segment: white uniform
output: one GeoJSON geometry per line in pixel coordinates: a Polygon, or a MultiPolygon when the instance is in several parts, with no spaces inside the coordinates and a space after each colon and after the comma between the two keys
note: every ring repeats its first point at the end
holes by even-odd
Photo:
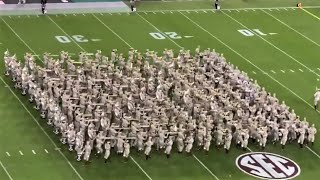
{"type": "Polygon", "coordinates": [[[318,90],[314,95],[314,105],[316,109],[318,105],[318,103],[320,100],[320,91],[318,90]]]}
{"type": "Polygon", "coordinates": [[[312,143],[313,143],[315,138],[315,134],[317,133],[317,130],[314,126],[313,124],[312,126],[308,128],[308,141],[312,143]]]}
{"type": "Polygon", "coordinates": [[[166,145],[165,154],[170,155],[172,149],[173,141],[171,137],[169,137],[166,143],[166,145]]]}
{"type": "Polygon", "coordinates": [[[105,143],[104,148],[105,146],[105,152],[104,156],[105,162],[106,162],[110,155],[110,151],[111,147],[110,142],[106,142],[108,143],[105,143]]]}
{"type": "Polygon", "coordinates": [[[186,142],[186,146],[185,151],[188,153],[190,153],[193,146],[194,140],[193,136],[188,136],[186,142]]]}
{"type": "Polygon", "coordinates": [[[89,141],[87,141],[87,143],[84,148],[84,155],[83,159],[88,162],[90,158],[90,155],[92,150],[92,146],[91,146],[89,141]]]}
{"type": "Polygon", "coordinates": [[[125,142],[124,145],[124,149],[123,156],[124,158],[128,158],[130,153],[130,143],[129,142],[125,142]]]}

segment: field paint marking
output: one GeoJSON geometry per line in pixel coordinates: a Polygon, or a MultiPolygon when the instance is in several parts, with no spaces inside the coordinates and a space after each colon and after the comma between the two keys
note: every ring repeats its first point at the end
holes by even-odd
{"type": "Polygon", "coordinates": [[[171,14],[173,14],[173,11],[170,11],[171,14]]]}
{"type": "Polygon", "coordinates": [[[73,38],[60,27],[50,16],[47,16],[49,20],[55,24],[60,30],[74,42],[81,50],[86,51],[73,39],[75,38],[73,38]]]}
{"type": "Polygon", "coordinates": [[[320,44],[319,44],[303,34],[290,26],[284,22],[277,18],[271,14],[267,12],[264,10],[262,10],[262,11],[270,16],[282,24],[295,32],[311,42],[316,45],[320,47],[320,44]]]}
{"type": "Polygon", "coordinates": [[[20,155],[24,155],[21,150],[20,152],[19,150],[20,155]]]}
{"type": "Polygon", "coordinates": [[[148,178],[149,180],[153,180],[152,179],[144,170],[135,160],[131,155],[130,157],[131,159],[139,168],[148,178]]]}
{"type": "Polygon", "coordinates": [[[319,158],[320,158],[320,155],[318,154],[306,145],[306,148],[309,150],[315,155],[319,158]]]}
{"type": "Polygon", "coordinates": [[[255,11],[255,9],[253,9],[251,10],[255,11]]]}
{"type": "Polygon", "coordinates": [[[131,45],[127,42],[114,31],[107,25],[99,18],[95,15],[93,14],[92,14],[99,22],[115,35],[121,40],[128,46],[131,47],[131,45]]]}
{"type": "Polygon", "coordinates": [[[67,14],[64,14],[64,16],[67,16],[67,14]]]}
{"type": "MultiPolygon", "coordinates": [[[[268,10],[271,11],[273,10],[269,8],[268,10]]],[[[276,7],[276,9],[277,9],[277,8],[276,7]]]]}
{"type": "Polygon", "coordinates": [[[78,16],[75,14],[73,14],[73,16],[78,16]]]}
{"type": "Polygon", "coordinates": [[[85,16],[87,16],[83,13],[82,15],[85,16]]]}
{"type": "Polygon", "coordinates": [[[241,11],[237,10],[235,11],[239,12],[241,11]]]}
{"type": "Polygon", "coordinates": [[[276,72],[272,70],[270,71],[275,74],[276,72]]]}
{"type": "Polygon", "coordinates": [[[56,17],[58,17],[58,14],[56,14],[56,17]]]}
{"type": "Polygon", "coordinates": [[[6,152],[7,156],[11,157],[9,156],[11,156],[9,152],[6,152]]]}
{"type": "MultiPolygon", "coordinates": [[[[207,30],[205,29],[196,22],[191,19],[187,16],[185,14],[181,13],[181,14],[191,22],[197,26],[201,29],[206,32],[212,37],[218,41],[232,51],[240,57],[259,70],[264,74],[277,83],[285,89],[292,93],[294,95],[306,104],[313,109],[314,109],[313,105],[309,103],[304,99],[298,95],[286,86],[280,82],[272,76],[270,75],[255,64],[251,62],[251,61],[235,50],[227,44],[225,43],[221,40],[215,36],[207,30]]],[[[316,111],[319,113],[320,115],[320,111],[316,111]]]]}
{"type": "Polygon", "coordinates": [[[200,12],[196,11],[194,12],[198,13],[200,12]]]}
{"type": "MultiPolygon", "coordinates": [[[[47,133],[39,123],[33,115],[27,108],[17,95],[16,95],[10,87],[7,88],[10,90],[11,94],[12,93],[22,106],[32,118],[34,121],[39,127],[42,131],[48,138],[55,148],[57,148],[57,146],[50,136],[47,133]]],[[[59,150],[58,151],[61,155],[66,161],[76,174],[80,180],[85,180],[82,177],[74,167],[63,153],[59,150]]],[[[9,86],[4,80],[0,75],[0,80],[7,86],[9,86]]],[[[27,47],[29,47],[28,45],[27,47]]]]}
{"type": "Polygon", "coordinates": [[[285,7],[284,10],[288,11],[287,7],[286,9],[285,7]]]}
{"type": "Polygon", "coordinates": [[[209,168],[202,163],[202,161],[200,161],[194,154],[193,156],[194,158],[208,171],[216,180],[220,180],[209,168]]]}
{"type": "Polygon", "coordinates": [[[161,11],[162,14],[165,14],[165,12],[161,11]]]}
{"type": "Polygon", "coordinates": [[[294,70],[290,69],[291,72],[296,72],[294,70]]]}
{"type": "Polygon", "coordinates": [[[153,14],[156,14],[156,12],[153,12],[153,14]]]}
{"type": "MultiPolygon", "coordinates": [[[[1,19],[9,28],[18,38],[19,40],[20,38],[20,40],[28,49],[32,51],[33,54],[36,54],[34,50],[22,39],[10,25],[1,17],[0,16],[1,19]]],[[[39,60],[43,62],[40,58],[41,57],[37,56],[39,60]]]]}
{"type": "Polygon", "coordinates": [[[315,18],[319,20],[320,20],[320,18],[312,13],[303,8],[301,8],[302,10],[310,15],[315,18]]]}
{"type": "MultiPolygon", "coordinates": [[[[314,71],[302,63],[298,60],[293,57],[281,49],[270,42],[257,33],[253,31],[250,31],[255,34],[264,41],[275,48],[276,49],[284,54],[305,68],[309,70],[314,74],[319,77],[320,77],[320,75],[318,74],[314,71]]],[[[226,13],[225,14],[222,10],[223,15],[224,14],[242,26],[248,29],[249,29],[249,28],[231,16],[226,13]]],[[[320,21],[320,18],[319,19],[320,21]]]]}
{"type": "Polygon", "coordinates": [[[33,154],[37,154],[36,153],[33,149],[32,152],[33,154]]]}
{"type": "Polygon", "coordinates": [[[285,71],[283,70],[279,70],[283,73],[285,73],[285,71]]]}
{"type": "Polygon", "coordinates": [[[278,11],[280,11],[280,9],[278,8],[275,9],[278,11]]]}
{"type": "Polygon", "coordinates": [[[320,68],[316,68],[319,70],[320,72],[320,68]]]}
{"type": "Polygon", "coordinates": [[[249,12],[245,9],[244,10],[245,12],[249,12]]]}
{"type": "Polygon", "coordinates": [[[122,15],[122,13],[118,13],[118,15],[122,15]]]}
{"type": "MultiPolygon", "coordinates": [[[[136,14],[140,17],[146,22],[150,25],[156,30],[161,33],[161,31],[155,26],[142,16],[138,13],[136,14]]],[[[182,46],[181,46],[175,42],[175,41],[170,38],[165,34],[163,34],[163,35],[176,45],[180,48],[182,48],[182,46]]]]}
{"type": "Polygon", "coordinates": [[[147,15],[147,12],[145,12],[143,13],[147,15]]]}
{"type": "Polygon", "coordinates": [[[299,71],[304,72],[302,69],[299,69],[299,71]]]}
{"type": "Polygon", "coordinates": [[[251,72],[254,74],[256,74],[256,72],[254,71],[251,72]]]}
{"type": "Polygon", "coordinates": [[[9,173],[6,168],[3,164],[1,160],[0,163],[1,167],[2,167],[9,178],[10,180],[14,180],[13,179],[9,173]]]}
{"type": "Polygon", "coordinates": [[[46,150],[48,149],[44,149],[45,152],[48,153],[50,153],[46,150]]]}
{"type": "Polygon", "coordinates": [[[11,19],[11,16],[8,17],[11,19]]]}

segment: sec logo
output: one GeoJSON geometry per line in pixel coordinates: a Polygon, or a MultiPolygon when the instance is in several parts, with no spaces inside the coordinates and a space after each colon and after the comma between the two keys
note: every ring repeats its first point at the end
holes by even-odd
{"type": "Polygon", "coordinates": [[[262,179],[275,179],[279,180],[290,179],[297,177],[300,173],[300,168],[297,163],[285,157],[275,154],[271,153],[259,152],[254,152],[250,153],[247,153],[239,156],[236,160],[236,164],[239,169],[245,173],[254,177],[262,179]]]}

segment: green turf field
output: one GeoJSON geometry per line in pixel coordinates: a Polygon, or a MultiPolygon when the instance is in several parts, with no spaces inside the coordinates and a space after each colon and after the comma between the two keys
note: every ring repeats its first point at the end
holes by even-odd
{"type": "MultiPolygon", "coordinates": [[[[42,52],[50,52],[57,55],[62,49],[74,54],[83,51],[94,53],[96,49],[102,49],[105,54],[109,54],[112,48],[117,48],[119,52],[127,53],[130,46],[144,52],[147,48],[160,52],[165,48],[173,48],[176,52],[182,47],[193,50],[199,45],[203,48],[214,48],[218,52],[223,53],[226,59],[248,73],[251,78],[255,79],[270,92],[276,93],[278,98],[284,101],[302,117],[306,117],[311,122],[320,130],[319,113],[313,110],[313,96],[316,86],[320,87],[320,62],[319,58],[320,46],[320,8],[314,8],[298,9],[294,8],[295,2],[291,0],[279,1],[266,0],[250,2],[246,1],[232,0],[225,3],[227,9],[219,12],[210,10],[212,1],[171,2],[149,2],[139,5],[143,11],[138,13],[86,14],[64,14],[45,16],[0,16],[0,54],[8,48],[11,53],[16,53],[20,59],[25,52],[29,52],[40,55],[39,64],[42,52]],[[173,9],[182,9],[178,11],[173,9]]],[[[75,153],[70,153],[59,141],[45,121],[39,118],[38,112],[33,109],[33,105],[17,91],[12,88],[12,82],[1,73],[5,70],[1,60],[0,108],[0,180],[136,180],[205,180],[209,179],[224,180],[250,180],[254,178],[243,173],[236,167],[235,160],[242,152],[234,147],[227,156],[222,149],[212,148],[208,157],[201,151],[196,151],[193,156],[188,157],[180,154],[174,153],[171,159],[167,160],[163,154],[153,152],[151,161],[145,161],[143,155],[132,152],[131,159],[128,163],[124,163],[122,158],[115,155],[111,156],[111,163],[106,165],[101,158],[94,157],[92,163],[88,166],[75,161],[75,153]]],[[[295,179],[306,180],[319,180],[320,144],[316,142],[314,147],[307,147],[299,149],[297,143],[289,144],[283,152],[279,146],[268,145],[266,151],[282,155],[295,161],[301,168],[301,174],[295,179]]],[[[319,2],[308,0],[305,5],[311,6],[320,4],[319,2]]],[[[257,146],[250,144],[250,151],[260,151],[257,146]]]]}

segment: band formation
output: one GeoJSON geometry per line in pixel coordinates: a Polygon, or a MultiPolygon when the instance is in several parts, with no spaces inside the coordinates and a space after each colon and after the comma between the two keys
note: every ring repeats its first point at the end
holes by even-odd
{"type": "Polygon", "coordinates": [[[35,103],[34,108],[40,111],[41,117],[47,120],[47,124],[53,127],[54,133],[61,137],[60,141],[64,144],[68,144],[69,150],[77,153],[76,160],[90,162],[91,153],[104,155],[105,162],[109,161],[111,150],[129,160],[130,150],[134,149],[145,154],[147,161],[153,151],[159,151],[169,158],[172,150],[190,155],[194,150],[201,150],[207,155],[212,144],[217,148],[224,148],[227,154],[232,144],[239,149],[247,150],[248,143],[260,146],[263,150],[267,143],[274,144],[281,144],[284,149],[287,142],[297,142],[301,148],[307,143],[313,143],[317,131],[315,127],[295,114],[294,110],[290,110],[284,101],[280,103],[275,94],[271,95],[255,81],[248,78],[247,74],[231,64],[226,62],[224,56],[210,49],[201,50],[197,47],[193,56],[189,50],[181,49],[175,57],[173,50],[165,49],[160,57],[156,52],[147,50],[143,54],[131,48],[125,60],[123,53],[118,53],[116,49],[112,51],[110,57],[104,56],[100,50],[90,55],[83,52],[79,53],[78,60],[73,60],[67,52],[62,51],[58,59],[46,52],[42,57],[43,65],[37,65],[32,54],[26,53],[24,57],[25,62],[21,63],[15,56],[6,51],[4,57],[6,70],[5,74],[11,77],[15,88],[21,89],[23,95],[28,95],[30,101],[35,103]]]}

